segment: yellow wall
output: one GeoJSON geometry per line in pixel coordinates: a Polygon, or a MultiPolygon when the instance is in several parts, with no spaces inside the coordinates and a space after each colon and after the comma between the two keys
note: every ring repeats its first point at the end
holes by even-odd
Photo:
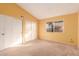
{"type": "Polygon", "coordinates": [[[78,33],[77,38],[78,38],[77,45],[79,49],[79,12],[78,14],[78,31],[77,29],[78,33]]]}
{"type": "Polygon", "coordinates": [[[36,33],[38,33],[38,37],[39,39],[43,39],[47,40],[54,41],[67,44],[73,45],[77,45],[77,44],[77,42],[78,44],[79,46],[79,30],[79,26],[77,24],[79,25],[79,20],[78,17],[79,19],[79,14],[76,13],[72,14],[66,15],[55,17],[48,18],[40,21],[37,21],[37,18],[36,18],[27,12],[16,4],[11,4],[13,3],[9,4],[0,4],[0,14],[2,14],[12,16],[18,18],[21,16],[24,16],[23,23],[23,41],[27,41],[26,40],[24,37],[25,33],[26,35],[25,31],[26,33],[25,25],[27,21],[32,21],[38,24],[37,27],[38,30],[40,30],[36,33]],[[51,21],[60,20],[63,19],[64,21],[64,28],[65,26],[64,31],[63,33],[52,32],[50,33],[51,32],[46,32],[45,26],[46,22],[51,21]],[[78,30],[78,34],[77,31],[77,30],[78,30]],[[78,37],[78,42],[77,39],[78,37]],[[38,26],[39,24],[39,28],[38,26]]]}
{"type": "Polygon", "coordinates": [[[39,21],[39,39],[41,39],[53,41],[67,44],[75,46],[76,44],[77,46],[77,26],[78,22],[77,24],[78,20],[78,14],[76,13],[72,13],[74,14],[62,15],[64,16],[53,17],[45,19],[39,21]],[[46,22],[48,22],[53,21],[51,22],[55,21],[58,20],[64,20],[64,32],[59,33],[61,32],[57,33],[59,32],[46,32],[46,27],[45,29],[46,22]]]}
{"type": "MultiPolygon", "coordinates": [[[[7,15],[18,18],[20,18],[20,16],[23,16],[24,17],[23,22],[23,36],[25,35],[25,29],[26,31],[25,26],[25,24],[27,20],[32,21],[36,23],[37,23],[37,19],[33,16],[20,7],[16,4],[11,4],[13,3],[9,4],[11,3],[2,3],[4,4],[0,3],[0,14],[7,15]]],[[[24,36],[23,39],[24,42],[26,39],[24,39],[24,36]]]]}

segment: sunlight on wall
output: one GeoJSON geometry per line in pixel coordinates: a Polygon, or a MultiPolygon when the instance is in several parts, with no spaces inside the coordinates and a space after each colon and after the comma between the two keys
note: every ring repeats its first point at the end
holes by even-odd
{"type": "Polygon", "coordinates": [[[37,24],[33,22],[32,23],[32,37],[33,41],[35,39],[37,39],[37,24]]]}
{"type": "Polygon", "coordinates": [[[26,41],[35,40],[37,38],[37,34],[36,23],[29,21],[26,23],[26,32],[24,38],[25,36],[26,41]]]}

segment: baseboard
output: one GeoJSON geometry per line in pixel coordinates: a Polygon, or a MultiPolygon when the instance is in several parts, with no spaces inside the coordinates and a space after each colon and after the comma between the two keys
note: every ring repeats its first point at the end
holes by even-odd
{"type": "Polygon", "coordinates": [[[78,47],[75,45],[71,45],[60,42],[49,40],[44,39],[40,39],[40,40],[47,41],[51,43],[56,43],[65,45],[73,47],[76,49],[78,49],[79,47],[78,47]]]}

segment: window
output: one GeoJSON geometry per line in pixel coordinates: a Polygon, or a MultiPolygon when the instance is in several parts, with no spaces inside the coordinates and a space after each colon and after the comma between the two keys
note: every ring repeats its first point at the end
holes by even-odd
{"type": "Polygon", "coordinates": [[[52,22],[47,22],[46,27],[46,31],[49,32],[63,32],[64,30],[64,21],[56,21],[52,22]]]}

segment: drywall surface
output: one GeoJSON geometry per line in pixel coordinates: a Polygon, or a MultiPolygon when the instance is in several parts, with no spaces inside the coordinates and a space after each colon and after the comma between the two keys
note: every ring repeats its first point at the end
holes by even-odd
{"type": "Polygon", "coordinates": [[[41,39],[53,41],[62,43],[71,45],[76,46],[77,44],[77,30],[78,18],[78,14],[76,13],[72,13],[74,14],[62,15],[64,16],[53,17],[45,19],[39,21],[39,38],[41,39]],[[59,20],[63,20],[64,22],[64,32],[47,32],[46,29],[46,23],[49,22],[58,21],[59,20]]]}

